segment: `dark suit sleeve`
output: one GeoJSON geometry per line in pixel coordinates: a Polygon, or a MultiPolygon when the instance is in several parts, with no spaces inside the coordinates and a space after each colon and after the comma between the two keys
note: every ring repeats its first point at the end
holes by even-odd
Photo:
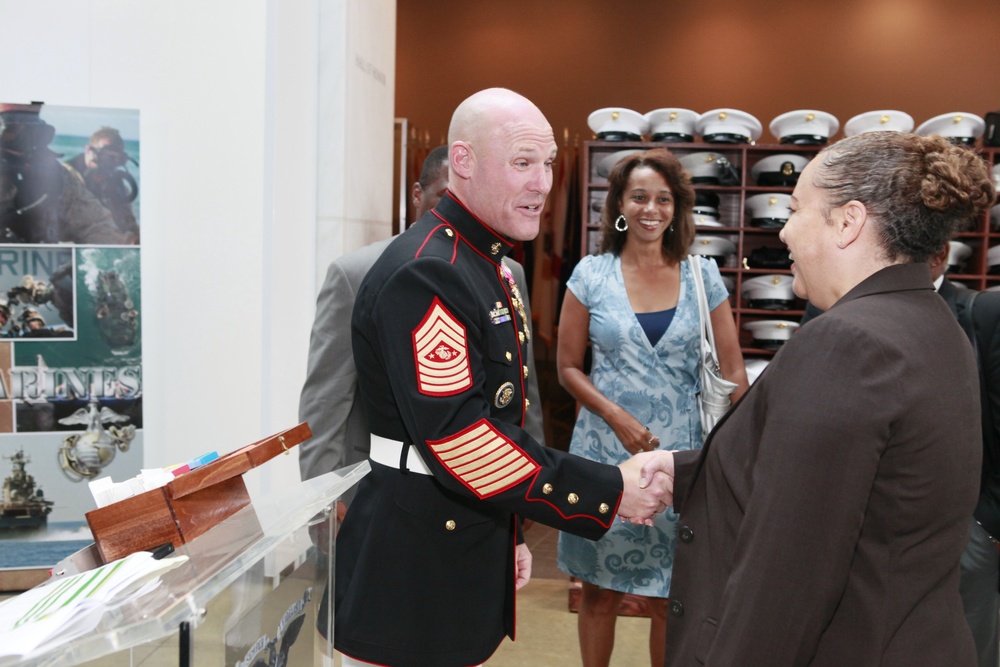
{"type": "Polygon", "coordinates": [[[348,422],[355,405],[357,375],[351,348],[350,320],[355,300],[355,289],[340,262],[333,262],[329,267],[325,281],[317,300],[317,308],[310,339],[307,375],[300,397],[299,420],[308,422],[314,436],[298,447],[301,478],[307,479],[333,471],[360,460],[364,456],[354,451],[353,443],[348,442],[348,422]]]}

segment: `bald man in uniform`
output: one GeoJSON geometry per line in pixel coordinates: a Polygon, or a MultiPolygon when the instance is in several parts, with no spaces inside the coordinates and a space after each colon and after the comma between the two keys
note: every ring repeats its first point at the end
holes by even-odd
{"type": "Polygon", "coordinates": [[[514,636],[514,594],[530,577],[531,557],[518,529],[521,516],[595,540],[605,533],[617,514],[646,517],[663,508],[660,489],[639,489],[640,458],[612,467],[543,447],[524,430],[527,349],[531,334],[520,290],[503,260],[516,241],[534,239],[551,182],[556,146],[551,127],[534,103],[506,89],[489,89],[472,95],[456,108],[449,131],[449,189],[436,207],[390,244],[368,274],[359,291],[353,317],[353,343],[360,392],[372,431],[371,472],[363,479],[337,538],[335,642],[347,665],[366,664],[431,667],[467,667],[487,660],[505,635],[514,636]]]}

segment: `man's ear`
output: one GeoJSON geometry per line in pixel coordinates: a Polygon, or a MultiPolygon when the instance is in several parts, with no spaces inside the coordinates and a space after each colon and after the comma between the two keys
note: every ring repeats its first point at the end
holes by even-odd
{"type": "Polygon", "coordinates": [[[468,142],[456,141],[451,146],[449,150],[449,154],[451,173],[457,177],[466,180],[470,178],[475,164],[475,154],[468,142]]]}
{"type": "Polygon", "coordinates": [[[413,183],[411,194],[412,200],[412,204],[415,210],[419,209],[420,205],[423,195],[423,190],[418,180],[413,183]]]}

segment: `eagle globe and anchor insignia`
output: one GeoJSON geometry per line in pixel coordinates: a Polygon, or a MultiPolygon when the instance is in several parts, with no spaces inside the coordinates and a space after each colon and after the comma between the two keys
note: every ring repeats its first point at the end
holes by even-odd
{"type": "Polygon", "coordinates": [[[495,395],[494,403],[497,408],[506,408],[511,402],[515,392],[514,385],[510,382],[505,382],[500,386],[495,395]]]}

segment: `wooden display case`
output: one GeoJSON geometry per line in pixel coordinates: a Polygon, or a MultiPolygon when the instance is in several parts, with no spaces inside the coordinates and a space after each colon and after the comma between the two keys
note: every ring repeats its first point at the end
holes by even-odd
{"type": "MultiPolygon", "coordinates": [[[[793,307],[787,310],[769,310],[750,308],[742,298],[743,282],[756,276],[776,274],[791,275],[788,269],[750,268],[748,260],[754,250],[762,248],[785,248],[778,236],[780,229],[752,226],[746,210],[747,198],[764,193],[792,193],[793,187],[758,185],[752,175],[754,164],[769,156],[779,154],[799,154],[811,158],[824,146],[801,146],[778,144],[743,144],[626,142],[585,141],[580,164],[582,226],[580,256],[596,252],[599,236],[600,211],[607,193],[608,184],[606,176],[609,164],[617,161],[613,154],[660,147],[666,148],[679,157],[693,153],[710,151],[725,156],[739,171],[739,184],[732,185],[695,184],[695,191],[709,191],[719,196],[719,220],[723,226],[696,226],[698,236],[723,236],[735,243],[736,251],[720,268],[721,274],[733,284],[730,297],[744,356],[748,358],[770,358],[776,350],[755,346],[751,334],[742,325],[753,320],[784,320],[798,322],[804,314],[805,303],[796,297],[793,307]]],[[[1000,245],[1000,211],[993,220],[989,212],[955,239],[970,246],[972,253],[959,269],[949,273],[949,279],[978,290],[1000,287],[1000,264],[996,265],[997,275],[991,274],[987,255],[989,248],[1000,245]]],[[[1000,148],[976,148],[991,168],[1000,162],[1000,148]]]]}

